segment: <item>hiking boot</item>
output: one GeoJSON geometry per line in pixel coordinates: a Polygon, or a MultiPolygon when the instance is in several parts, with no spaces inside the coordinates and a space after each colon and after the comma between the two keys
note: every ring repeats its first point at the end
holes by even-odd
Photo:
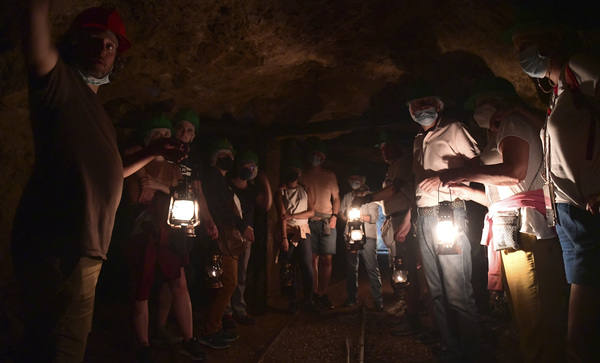
{"type": "Polygon", "coordinates": [[[343,307],[350,308],[356,307],[358,305],[356,301],[347,299],[344,303],[343,306],[343,307]]]}
{"type": "Polygon", "coordinates": [[[183,341],[179,350],[180,353],[188,357],[194,361],[204,361],[206,358],[206,353],[202,350],[200,341],[196,336],[187,341],[183,341]]]}
{"type": "Polygon", "coordinates": [[[219,331],[216,333],[210,334],[202,336],[198,338],[199,343],[214,349],[226,349],[230,347],[230,343],[226,342],[223,338],[219,331]]]}
{"type": "Polygon", "coordinates": [[[235,330],[237,327],[237,325],[232,315],[224,315],[222,319],[222,326],[224,330],[235,330]]]}

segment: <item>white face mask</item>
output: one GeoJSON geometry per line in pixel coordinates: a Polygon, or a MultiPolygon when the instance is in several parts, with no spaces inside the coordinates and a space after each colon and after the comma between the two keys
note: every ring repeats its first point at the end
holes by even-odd
{"type": "Polygon", "coordinates": [[[474,119],[481,128],[489,129],[492,117],[497,111],[495,107],[491,105],[486,103],[479,106],[475,109],[473,116],[474,119]]]}
{"type": "Polygon", "coordinates": [[[109,83],[110,81],[109,79],[110,73],[106,74],[104,77],[100,78],[96,78],[92,76],[86,75],[82,72],[80,70],[79,73],[85,82],[88,84],[99,86],[104,85],[109,83]]]}
{"type": "Polygon", "coordinates": [[[354,180],[350,182],[350,185],[353,190],[358,190],[362,185],[362,183],[360,181],[354,180]]]}
{"type": "Polygon", "coordinates": [[[531,46],[524,49],[519,53],[519,60],[522,70],[528,75],[533,78],[545,78],[548,70],[549,64],[549,58],[541,55],[537,47],[535,46],[531,46]]]}

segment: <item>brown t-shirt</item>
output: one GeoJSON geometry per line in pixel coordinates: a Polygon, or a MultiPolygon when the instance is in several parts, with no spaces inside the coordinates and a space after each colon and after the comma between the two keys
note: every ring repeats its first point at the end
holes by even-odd
{"type": "Polygon", "coordinates": [[[123,166],[117,143],[115,130],[97,95],[91,91],[76,70],[59,59],[54,69],[44,77],[29,76],[29,94],[35,149],[35,162],[33,174],[25,191],[17,215],[13,237],[13,256],[85,256],[105,258],[109,247],[116,211],[120,201],[123,182],[123,166]]]}

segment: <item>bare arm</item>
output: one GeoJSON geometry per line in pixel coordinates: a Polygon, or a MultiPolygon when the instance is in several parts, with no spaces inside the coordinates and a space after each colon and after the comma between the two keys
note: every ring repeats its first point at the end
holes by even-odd
{"type": "Polygon", "coordinates": [[[504,186],[516,184],[525,179],[527,174],[529,154],[529,144],[525,141],[516,137],[510,136],[503,139],[499,146],[499,150],[502,155],[503,159],[502,163],[491,165],[483,165],[452,169],[441,172],[440,178],[444,185],[471,182],[477,182],[490,185],[497,185],[504,186]]]}
{"type": "Polygon", "coordinates": [[[50,0],[29,0],[26,16],[26,22],[24,50],[30,70],[37,76],[43,76],[49,73],[55,66],[58,60],[58,52],[52,43],[49,16],[50,0]]]}
{"type": "Polygon", "coordinates": [[[257,205],[264,210],[268,212],[271,208],[273,203],[272,193],[269,181],[265,174],[261,172],[257,178],[259,182],[260,186],[262,190],[258,193],[256,201],[257,205]]]}
{"type": "Polygon", "coordinates": [[[461,184],[459,184],[450,186],[453,194],[455,194],[460,198],[464,200],[471,200],[486,207],[489,206],[489,201],[484,191],[477,189],[461,184]]]}
{"type": "Polygon", "coordinates": [[[130,176],[136,172],[141,169],[153,160],[157,155],[150,153],[148,148],[146,148],[138,151],[125,157],[123,161],[123,177],[126,178],[130,176]]]}

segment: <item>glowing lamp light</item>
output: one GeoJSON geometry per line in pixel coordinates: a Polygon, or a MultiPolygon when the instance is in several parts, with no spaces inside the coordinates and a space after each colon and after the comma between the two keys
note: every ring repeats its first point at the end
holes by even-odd
{"type": "Polygon", "coordinates": [[[360,220],[361,216],[360,208],[359,208],[353,207],[355,208],[351,208],[348,212],[348,220],[354,221],[355,220],[360,220]]]}
{"type": "Polygon", "coordinates": [[[458,229],[454,222],[454,214],[452,202],[445,201],[439,202],[438,211],[438,222],[436,228],[436,251],[438,255],[457,254],[459,253],[456,241],[459,233],[458,229]]]}
{"type": "Polygon", "coordinates": [[[391,277],[392,285],[396,288],[401,288],[410,285],[409,278],[409,274],[408,270],[404,266],[402,257],[398,256],[394,258],[392,268],[393,268],[391,277]]]}
{"type": "Polygon", "coordinates": [[[195,227],[200,223],[199,212],[199,206],[188,178],[184,177],[181,183],[172,190],[167,219],[167,223],[171,228],[178,229],[184,229],[188,237],[195,237],[195,227]]]}
{"type": "Polygon", "coordinates": [[[223,287],[222,280],[221,282],[221,277],[223,273],[222,264],[222,257],[219,253],[214,253],[211,257],[209,262],[206,268],[206,274],[207,284],[209,288],[219,288],[223,287]]]}
{"type": "Polygon", "coordinates": [[[359,241],[363,239],[363,232],[359,229],[355,229],[350,232],[350,239],[353,241],[359,241]]]}
{"type": "Polygon", "coordinates": [[[195,212],[195,208],[194,201],[190,200],[173,200],[172,213],[173,219],[183,221],[188,221],[193,219],[195,212]]]}
{"type": "Polygon", "coordinates": [[[366,242],[365,230],[364,229],[364,224],[361,219],[361,215],[360,208],[356,207],[352,207],[347,212],[348,220],[346,234],[346,246],[347,250],[353,253],[359,250],[363,249],[366,242]]]}
{"type": "Polygon", "coordinates": [[[395,284],[400,284],[407,283],[408,281],[408,271],[404,270],[398,270],[400,269],[393,271],[392,279],[395,284]]]}

